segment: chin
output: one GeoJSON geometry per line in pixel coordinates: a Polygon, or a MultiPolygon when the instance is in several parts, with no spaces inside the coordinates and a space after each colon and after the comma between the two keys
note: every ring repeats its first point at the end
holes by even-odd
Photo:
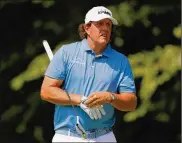
{"type": "Polygon", "coordinates": [[[103,40],[99,40],[100,45],[101,44],[105,44],[104,45],[108,44],[109,41],[105,39],[101,39],[103,40]]]}

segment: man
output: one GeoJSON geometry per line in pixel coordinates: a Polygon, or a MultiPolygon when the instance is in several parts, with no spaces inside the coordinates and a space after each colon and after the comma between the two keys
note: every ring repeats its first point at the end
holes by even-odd
{"type": "Polygon", "coordinates": [[[74,142],[117,142],[112,131],[112,127],[115,123],[114,108],[115,108],[121,111],[131,111],[135,109],[137,100],[135,93],[135,86],[131,69],[128,59],[122,54],[111,48],[110,42],[112,29],[113,25],[117,25],[117,21],[113,18],[110,10],[102,6],[98,6],[89,10],[85,17],[85,23],[79,26],[79,32],[82,41],[77,42],[62,46],[57,52],[47,69],[41,89],[41,97],[42,99],[55,104],[54,124],[55,134],[52,141],[55,142],[65,142],[69,141],[74,142]]]}

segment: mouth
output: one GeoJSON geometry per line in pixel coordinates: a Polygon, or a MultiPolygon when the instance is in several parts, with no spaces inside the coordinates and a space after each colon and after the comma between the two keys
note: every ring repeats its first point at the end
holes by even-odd
{"type": "Polygon", "coordinates": [[[102,33],[101,36],[102,37],[107,38],[107,34],[106,33],[102,33]]]}

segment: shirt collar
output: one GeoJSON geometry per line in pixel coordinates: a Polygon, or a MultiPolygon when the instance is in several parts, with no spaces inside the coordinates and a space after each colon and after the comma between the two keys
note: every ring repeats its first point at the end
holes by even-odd
{"type": "MultiPolygon", "coordinates": [[[[106,56],[107,57],[111,57],[112,49],[110,44],[107,44],[107,46],[104,50],[100,55],[106,56]]],[[[88,43],[87,39],[83,39],[82,42],[82,49],[83,47],[84,51],[88,52],[86,51],[92,51],[93,53],[93,51],[90,47],[88,43]]]]}

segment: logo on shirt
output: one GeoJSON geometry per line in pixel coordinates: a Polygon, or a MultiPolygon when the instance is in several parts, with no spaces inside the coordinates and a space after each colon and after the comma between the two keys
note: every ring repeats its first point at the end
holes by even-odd
{"type": "Polygon", "coordinates": [[[85,61],[84,63],[80,58],[75,59],[77,60],[70,61],[73,63],[80,64],[81,65],[85,65],[85,61]]]}

